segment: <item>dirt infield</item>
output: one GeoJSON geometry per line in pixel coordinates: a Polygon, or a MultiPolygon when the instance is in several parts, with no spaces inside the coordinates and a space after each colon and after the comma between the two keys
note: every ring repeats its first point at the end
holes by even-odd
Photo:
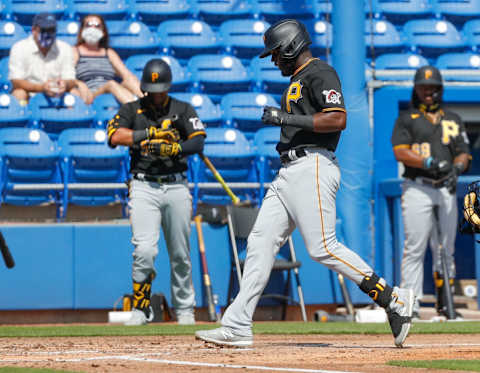
{"type": "Polygon", "coordinates": [[[406,347],[401,349],[394,347],[392,335],[256,335],[254,346],[247,349],[233,348],[217,348],[200,341],[195,340],[193,336],[125,337],[79,337],[33,338],[0,338],[0,366],[16,366],[60,369],[81,372],[222,372],[228,371],[261,372],[353,372],[425,372],[425,369],[410,369],[388,366],[384,363],[393,360],[480,359],[480,334],[460,335],[421,335],[411,334],[407,340],[406,347]]]}

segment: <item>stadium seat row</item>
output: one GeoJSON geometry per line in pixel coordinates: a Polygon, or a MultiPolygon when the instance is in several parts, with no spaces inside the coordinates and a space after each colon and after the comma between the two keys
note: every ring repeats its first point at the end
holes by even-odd
{"type": "MultiPolygon", "coordinates": [[[[120,106],[111,94],[105,94],[97,97],[91,106],[85,104],[79,99],[69,93],[62,98],[50,98],[41,94],[33,97],[27,107],[22,107],[13,96],[3,93],[0,97],[0,128],[15,127],[27,127],[40,129],[46,132],[52,139],[56,139],[61,132],[70,128],[105,128],[108,121],[113,118],[120,106]]],[[[209,97],[203,94],[185,93],[172,93],[173,97],[192,104],[203,122],[209,127],[223,127],[236,128],[242,131],[249,139],[253,138],[253,133],[263,126],[260,120],[265,105],[280,107],[275,99],[270,94],[247,92],[235,92],[223,96],[220,105],[214,104],[209,97]]]]}
{"type": "MultiPolygon", "coordinates": [[[[125,206],[127,199],[125,184],[128,178],[129,157],[128,148],[119,146],[114,149],[108,147],[105,131],[85,128],[69,129],[62,132],[57,141],[52,141],[46,133],[41,130],[22,128],[0,128],[0,181],[1,203],[24,206],[54,203],[57,207],[58,219],[65,218],[69,204],[88,206],[103,205],[114,203],[121,203],[125,206]]],[[[258,201],[264,192],[264,183],[272,180],[280,165],[275,146],[279,138],[279,128],[266,128],[256,132],[254,146],[238,130],[232,129],[213,128],[207,130],[207,136],[204,152],[227,182],[256,184],[243,186],[235,192],[243,199],[258,201]]],[[[221,188],[213,189],[199,187],[199,183],[216,183],[215,177],[197,155],[189,159],[190,165],[188,178],[193,184],[194,203],[201,201],[206,203],[221,204],[230,202],[229,198],[221,188]]]]}

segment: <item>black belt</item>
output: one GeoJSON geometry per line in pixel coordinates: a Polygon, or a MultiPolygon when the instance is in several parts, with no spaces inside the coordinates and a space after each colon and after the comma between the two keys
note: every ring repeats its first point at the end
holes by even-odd
{"type": "Polygon", "coordinates": [[[448,178],[435,179],[424,177],[417,177],[411,180],[419,184],[429,186],[438,189],[444,187],[446,183],[447,179],[448,178]]]}
{"type": "Polygon", "coordinates": [[[299,148],[301,149],[291,149],[285,152],[280,155],[280,161],[283,163],[288,163],[288,162],[296,160],[307,155],[307,151],[303,148],[299,148]]]}
{"type": "Polygon", "coordinates": [[[136,173],[132,175],[134,179],[143,181],[154,182],[161,184],[162,183],[171,183],[178,182],[182,181],[186,179],[186,177],[185,173],[176,173],[164,175],[157,175],[159,176],[145,174],[141,173],[136,173]]]}

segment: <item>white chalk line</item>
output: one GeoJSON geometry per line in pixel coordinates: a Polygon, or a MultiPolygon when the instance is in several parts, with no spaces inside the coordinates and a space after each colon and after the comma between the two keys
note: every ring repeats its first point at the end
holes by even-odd
{"type": "MultiPolygon", "coordinates": [[[[108,356],[84,358],[66,359],[62,359],[58,358],[53,361],[65,363],[66,362],[80,362],[106,360],[115,360],[134,361],[173,365],[193,366],[202,367],[236,369],[255,370],[259,370],[276,372],[321,373],[351,373],[353,372],[328,370],[309,369],[297,368],[274,367],[250,365],[243,365],[216,363],[173,360],[145,358],[129,355],[123,356],[108,356]]],[[[30,363],[49,362],[51,363],[52,359],[28,359],[6,359],[4,360],[0,360],[0,363],[13,363],[26,362],[30,363]]]]}

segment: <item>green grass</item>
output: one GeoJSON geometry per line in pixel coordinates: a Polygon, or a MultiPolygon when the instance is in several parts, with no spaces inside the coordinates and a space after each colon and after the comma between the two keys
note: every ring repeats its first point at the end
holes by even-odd
{"type": "Polygon", "coordinates": [[[17,367],[16,367],[0,367],[0,373],[75,373],[71,371],[58,370],[48,369],[33,368],[17,367]]]}
{"type": "Polygon", "coordinates": [[[464,371],[469,371],[480,372],[480,360],[433,360],[429,361],[425,360],[415,360],[411,361],[391,361],[386,364],[401,367],[405,367],[435,369],[457,370],[464,371]]]}
{"type": "MultiPolygon", "coordinates": [[[[25,326],[0,326],[0,337],[69,337],[92,336],[103,336],[176,335],[193,335],[195,330],[217,328],[219,324],[206,324],[191,326],[182,326],[175,324],[167,324],[157,323],[143,326],[132,326],[128,327],[121,325],[95,325],[87,324],[83,325],[25,326]]],[[[367,323],[361,324],[344,322],[326,323],[310,322],[306,323],[300,322],[263,322],[254,324],[254,334],[261,334],[380,334],[390,334],[389,324],[367,323]]],[[[459,323],[422,323],[414,324],[411,329],[411,334],[443,334],[447,333],[458,334],[480,334],[480,322],[463,322],[459,323]]]]}

